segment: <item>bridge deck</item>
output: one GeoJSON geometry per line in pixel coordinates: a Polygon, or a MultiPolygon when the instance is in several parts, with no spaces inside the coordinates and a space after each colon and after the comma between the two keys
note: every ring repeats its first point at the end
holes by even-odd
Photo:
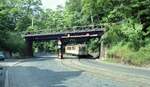
{"type": "Polygon", "coordinates": [[[102,35],[104,31],[104,29],[97,29],[93,30],[89,30],[83,31],[84,30],[80,31],[77,31],[73,32],[75,31],[69,32],[56,33],[52,33],[40,34],[28,34],[24,36],[25,38],[25,39],[34,41],[49,40],[57,40],[61,38],[63,39],[67,39],[68,37],[68,39],[83,38],[93,37],[97,37],[102,35]]]}

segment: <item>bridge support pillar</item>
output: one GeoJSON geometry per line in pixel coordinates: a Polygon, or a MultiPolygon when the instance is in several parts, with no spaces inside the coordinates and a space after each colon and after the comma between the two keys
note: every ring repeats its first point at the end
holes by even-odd
{"type": "Polygon", "coordinates": [[[98,47],[99,55],[98,56],[100,60],[101,58],[101,43],[100,39],[102,38],[98,38],[98,47]]]}
{"type": "Polygon", "coordinates": [[[107,56],[107,47],[105,46],[104,45],[103,41],[101,41],[100,46],[100,60],[106,60],[107,56]]]}
{"type": "Polygon", "coordinates": [[[29,57],[33,57],[33,47],[32,49],[33,42],[29,40],[26,40],[26,56],[29,57]]]}
{"type": "Polygon", "coordinates": [[[58,57],[59,59],[63,59],[63,55],[64,51],[63,53],[64,49],[63,45],[64,47],[63,40],[59,39],[61,40],[58,40],[58,50],[59,48],[58,53],[58,57]]]}

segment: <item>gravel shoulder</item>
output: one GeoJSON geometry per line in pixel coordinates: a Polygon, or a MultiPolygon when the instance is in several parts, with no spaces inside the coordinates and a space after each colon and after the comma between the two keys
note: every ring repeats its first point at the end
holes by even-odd
{"type": "Polygon", "coordinates": [[[97,61],[93,60],[81,59],[80,61],[77,59],[69,59],[64,61],[68,61],[65,63],[69,64],[78,69],[87,71],[88,72],[95,74],[97,76],[105,76],[105,78],[108,78],[118,81],[128,84],[134,84],[134,86],[132,87],[148,87],[150,86],[149,82],[150,80],[148,72],[149,74],[149,70],[144,71],[146,70],[145,69],[141,70],[142,69],[131,69],[131,67],[127,67],[125,68],[121,66],[118,66],[114,65],[114,67],[111,63],[111,65],[107,64],[105,65],[97,63],[98,64],[94,63],[97,61]],[[122,71],[118,71],[121,69],[124,70],[124,68],[126,72],[122,71]],[[134,73],[135,72],[137,73],[134,73]]]}
{"type": "Polygon", "coordinates": [[[146,77],[150,79],[150,70],[145,68],[135,67],[128,66],[124,65],[117,64],[107,63],[99,62],[93,59],[80,59],[80,61],[79,59],[80,63],[87,65],[94,66],[92,67],[102,68],[108,70],[117,72],[122,73],[132,74],[133,75],[146,77]]]}

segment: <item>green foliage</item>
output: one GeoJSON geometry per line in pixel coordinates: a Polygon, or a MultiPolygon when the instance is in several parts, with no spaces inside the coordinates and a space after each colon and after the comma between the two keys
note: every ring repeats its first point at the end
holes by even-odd
{"type": "Polygon", "coordinates": [[[109,27],[109,30],[104,34],[103,39],[105,45],[113,45],[118,43],[119,42],[123,41],[125,38],[125,34],[124,36],[123,32],[121,32],[120,28],[121,30],[121,26],[116,24],[117,25],[111,25],[113,26],[109,27]]]}
{"type": "Polygon", "coordinates": [[[23,54],[24,48],[25,48],[25,44],[24,40],[20,34],[23,31],[27,30],[27,29],[31,24],[31,15],[38,15],[38,14],[40,10],[39,8],[40,2],[39,0],[4,0],[0,1],[0,49],[6,51],[10,52],[8,53],[13,53],[20,52],[18,53],[23,54]]]}
{"type": "Polygon", "coordinates": [[[21,18],[17,21],[15,30],[19,31],[23,31],[27,30],[27,29],[31,24],[31,19],[28,17],[26,16],[21,18]]]}
{"type": "Polygon", "coordinates": [[[4,35],[0,42],[1,42],[0,48],[6,51],[11,52],[15,52],[13,53],[17,52],[21,52],[19,53],[23,52],[23,51],[25,47],[25,43],[22,37],[20,37],[22,36],[14,33],[8,32],[4,34],[2,35],[4,35]]]}
{"type": "Polygon", "coordinates": [[[44,52],[42,51],[46,52],[50,52],[53,53],[57,52],[57,42],[55,40],[54,42],[52,41],[50,42],[43,42],[35,43],[33,44],[34,50],[35,51],[40,52],[44,52]]]}
{"type": "Polygon", "coordinates": [[[66,5],[64,11],[64,20],[63,18],[64,22],[64,26],[69,26],[69,27],[73,26],[77,26],[83,24],[81,23],[82,11],[81,13],[82,6],[81,1],[83,0],[68,0],[66,3],[66,5]]]}
{"type": "Polygon", "coordinates": [[[128,58],[128,55],[133,52],[132,51],[129,47],[128,44],[123,45],[123,43],[121,42],[111,48],[108,52],[108,57],[117,58],[118,58],[122,61],[126,58],[128,58]]]}
{"type": "Polygon", "coordinates": [[[136,49],[142,46],[143,44],[142,36],[143,38],[142,27],[143,29],[142,25],[131,19],[127,19],[121,22],[122,23],[115,24],[109,27],[109,30],[105,33],[104,38],[104,43],[110,46],[112,46],[120,42],[129,43],[130,43],[130,46],[136,49]]]}
{"type": "Polygon", "coordinates": [[[88,41],[87,46],[89,52],[99,52],[99,45],[100,47],[99,40],[97,39],[90,39],[92,40],[88,41]]]}
{"type": "Polygon", "coordinates": [[[141,66],[139,65],[149,64],[150,62],[150,54],[149,56],[150,52],[150,45],[146,45],[145,47],[141,47],[138,51],[135,51],[130,48],[128,44],[124,45],[121,43],[118,44],[110,49],[108,52],[108,57],[111,58],[115,58],[116,60],[120,60],[122,62],[126,63],[141,66]]]}

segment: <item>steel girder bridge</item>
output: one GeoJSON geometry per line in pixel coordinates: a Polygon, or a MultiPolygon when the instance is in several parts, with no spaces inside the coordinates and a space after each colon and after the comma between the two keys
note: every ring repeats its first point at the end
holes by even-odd
{"type": "MultiPolygon", "coordinates": [[[[65,45],[67,45],[67,42],[70,40],[77,40],[77,42],[84,42],[92,38],[99,38],[99,40],[104,33],[104,29],[105,30],[104,26],[103,26],[97,25],[99,26],[77,26],[77,27],[62,29],[67,31],[59,32],[53,32],[44,30],[36,32],[27,32],[24,36],[26,43],[26,56],[28,56],[32,57],[33,55],[33,50],[32,45],[33,47],[33,42],[49,41],[54,40],[58,41],[58,45],[60,48],[58,54],[58,56],[61,60],[63,57],[63,52],[64,54],[63,50],[65,45]]],[[[99,45],[100,47],[100,44],[99,45]]]]}

